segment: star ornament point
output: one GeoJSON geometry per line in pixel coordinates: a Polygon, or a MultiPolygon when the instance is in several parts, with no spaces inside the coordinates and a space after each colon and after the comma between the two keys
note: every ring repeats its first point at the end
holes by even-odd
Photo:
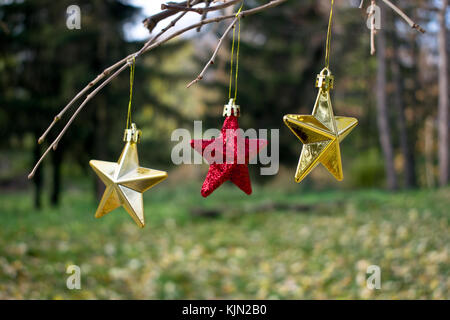
{"type": "Polygon", "coordinates": [[[145,225],[144,216],[143,193],[157,184],[167,178],[167,172],[140,167],[138,159],[137,146],[136,142],[128,141],[125,146],[119,159],[117,162],[112,162],[96,160],[91,160],[89,163],[93,170],[106,186],[104,193],[95,214],[95,218],[100,218],[121,206],[125,209],[139,227],[143,228],[145,225]]]}
{"type": "Polygon", "coordinates": [[[286,125],[303,144],[302,150],[295,175],[295,181],[299,184],[320,162],[339,181],[343,180],[343,173],[340,149],[340,143],[354,128],[358,123],[358,119],[350,117],[334,116],[328,90],[319,90],[319,92],[312,115],[295,115],[293,114],[285,115],[283,119],[286,125]]]}

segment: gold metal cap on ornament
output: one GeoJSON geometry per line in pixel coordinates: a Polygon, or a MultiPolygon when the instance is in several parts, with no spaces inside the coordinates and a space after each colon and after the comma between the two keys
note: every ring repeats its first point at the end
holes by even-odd
{"type": "Polygon", "coordinates": [[[224,116],[228,117],[232,115],[238,117],[240,116],[240,106],[235,104],[235,99],[231,98],[230,99],[227,105],[224,106],[223,112],[223,116],[224,116]]]}
{"type": "Polygon", "coordinates": [[[324,90],[327,91],[334,88],[334,77],[331,72],[328,68],[324,68],[317,76],[315,86],[324,90]]]}
{"type": "Polygon", "coordinates": [[[139,143],[141,135],[141,130],[137,129],[135,123],[132,123],[130,129],[125,129],[124,132],[124,136],[123,140],[126,142],[130,142],[139,143]]]}

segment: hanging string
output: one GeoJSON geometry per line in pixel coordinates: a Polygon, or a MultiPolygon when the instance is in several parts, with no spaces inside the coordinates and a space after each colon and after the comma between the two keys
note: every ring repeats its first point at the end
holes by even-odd
{"type": "Polygon", "coordinates": [[[128,61],[128,62],[130,65],[130,94],[128,108],[127,118],[126,129],[129,129],[132,122],[131,115],[132,94],[133,90],[134,75],[135,69],[135,58],[133,55],[132,62],[128,61]]]}
{"type": "MultiPolygon", "coordinates": [[[[237,81],[238,77],[239,63],[239,59],[240,41],[240,36],[241,24],[241,20],[239,17],[238,22],[238,41],[237,46],[236,63],[235,82],[235,89],[234,100],[236,100],[237,96],[237,91],[238,83],[237,81]]],[[[238,14],[239,14],[243,6],[243,2],[238,12],[238,14]]]]}
{"type": "MultiPolygon", "coordinates": [[[[234,87],[235,85],[234,100],[236,100],[237,96],[237,81],[238,77],[239,61],[240,38],[240,29],[241,23],[239,15],[243,7],[244,1],[243,1],[237,13],[236,12],[236,17],[238,17],[238,39],[237,45],[236,60],[235,80],[234,87]]],[[[230,72],[229,87],[229,99],[231,99],[232,82],[233,78],[233,62],[234,58],[235,36],[235,27],[234,25],[233,30],[232,48],[231,51],[230,72]]]]}
{"type": "Polygon", "coordinates": [[[329,20],[327,36],[326,43],[326,49],[325,62],[326,68],[329,68],[330,63],[329,62],[330,51],[331,43],[331,30],[332,22],[333,10],[334,0],[331,0],[331,6],[329,20]]]}

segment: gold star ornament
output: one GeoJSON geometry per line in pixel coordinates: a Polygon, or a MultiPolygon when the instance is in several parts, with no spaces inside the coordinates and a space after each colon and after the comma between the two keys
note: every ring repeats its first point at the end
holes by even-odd
{"type": "Polygon", "coordinates": [[[106,186],[105,190],[95,215],[97,219],[121,206],[125,209],[139,227],[143,228],[145,224],[144,218],[143,193],[160,182],[167,178],[167,172],[140,167],[138,159],[137,144],[139,142],[141,131],[137,129],[133,122],[130,129],[126,129],[124,135],[124,140],[126,143],[118,161],[116,162],[111,162],[96,160],[91,160],[90,165],[98,176],[106,186]]]}
{"type": "Polygon", "coordinates": [[[313,110],[312,115],[284,115],[284,122],[303,144],[302,150],[295,175],[295,181],[299,183],[321,162],[335,178],[340,181],[343,179],[343,174],[340,150],[340,143],[352,130],[359,121],[355,118],[338,116],[334,116],[330,96],[330,89],[332,89],[334,84],[334,78],[327,67],[317,76],[316,85],[319,89],[315,105],[313,110]]]}

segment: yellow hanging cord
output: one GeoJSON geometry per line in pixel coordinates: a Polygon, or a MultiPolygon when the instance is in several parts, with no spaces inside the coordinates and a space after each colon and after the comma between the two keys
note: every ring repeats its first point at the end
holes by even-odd
{"type": "MultiPolygon", "coordinates": [[[[240,16],[239,18],[238,16],[242,10],[244,2],[245,1],[243,1],[237,13],[236,12],[236,17],[238,17],[238,38],[236,57],[236,61],[235,80],[235,87],[234,100],[236,100],[237,96],[237,82],[238,76],[239,60],[240,38],[240,16]]],[[[231,54],[230,70],[229,91],[229,99],[231,99],[231,93],[233,74],[233,63],[234,57],[235,35],[235,27],[233,27],[233,36],[231,54]]]]}
{"type": "Polygon", "coordinates": [[[326,49],[325,62],[326,68],[329,68],[329,60],[331,41],[331,32],[332,20],[333,10],[334,0],[331,0],[331,6],[329,20],[327,36],[326,45],[326,49]]]}
{"type": "Polygon", "coordinates": [[[131,124],[131,106],[132,100],[133,84],[134,80],[135,64],[135,57],[132,58],[132,63],[128,62],[130,65],[130,93],[128,109],[127,120],[126,129],[129,129],[131,124]]]}

